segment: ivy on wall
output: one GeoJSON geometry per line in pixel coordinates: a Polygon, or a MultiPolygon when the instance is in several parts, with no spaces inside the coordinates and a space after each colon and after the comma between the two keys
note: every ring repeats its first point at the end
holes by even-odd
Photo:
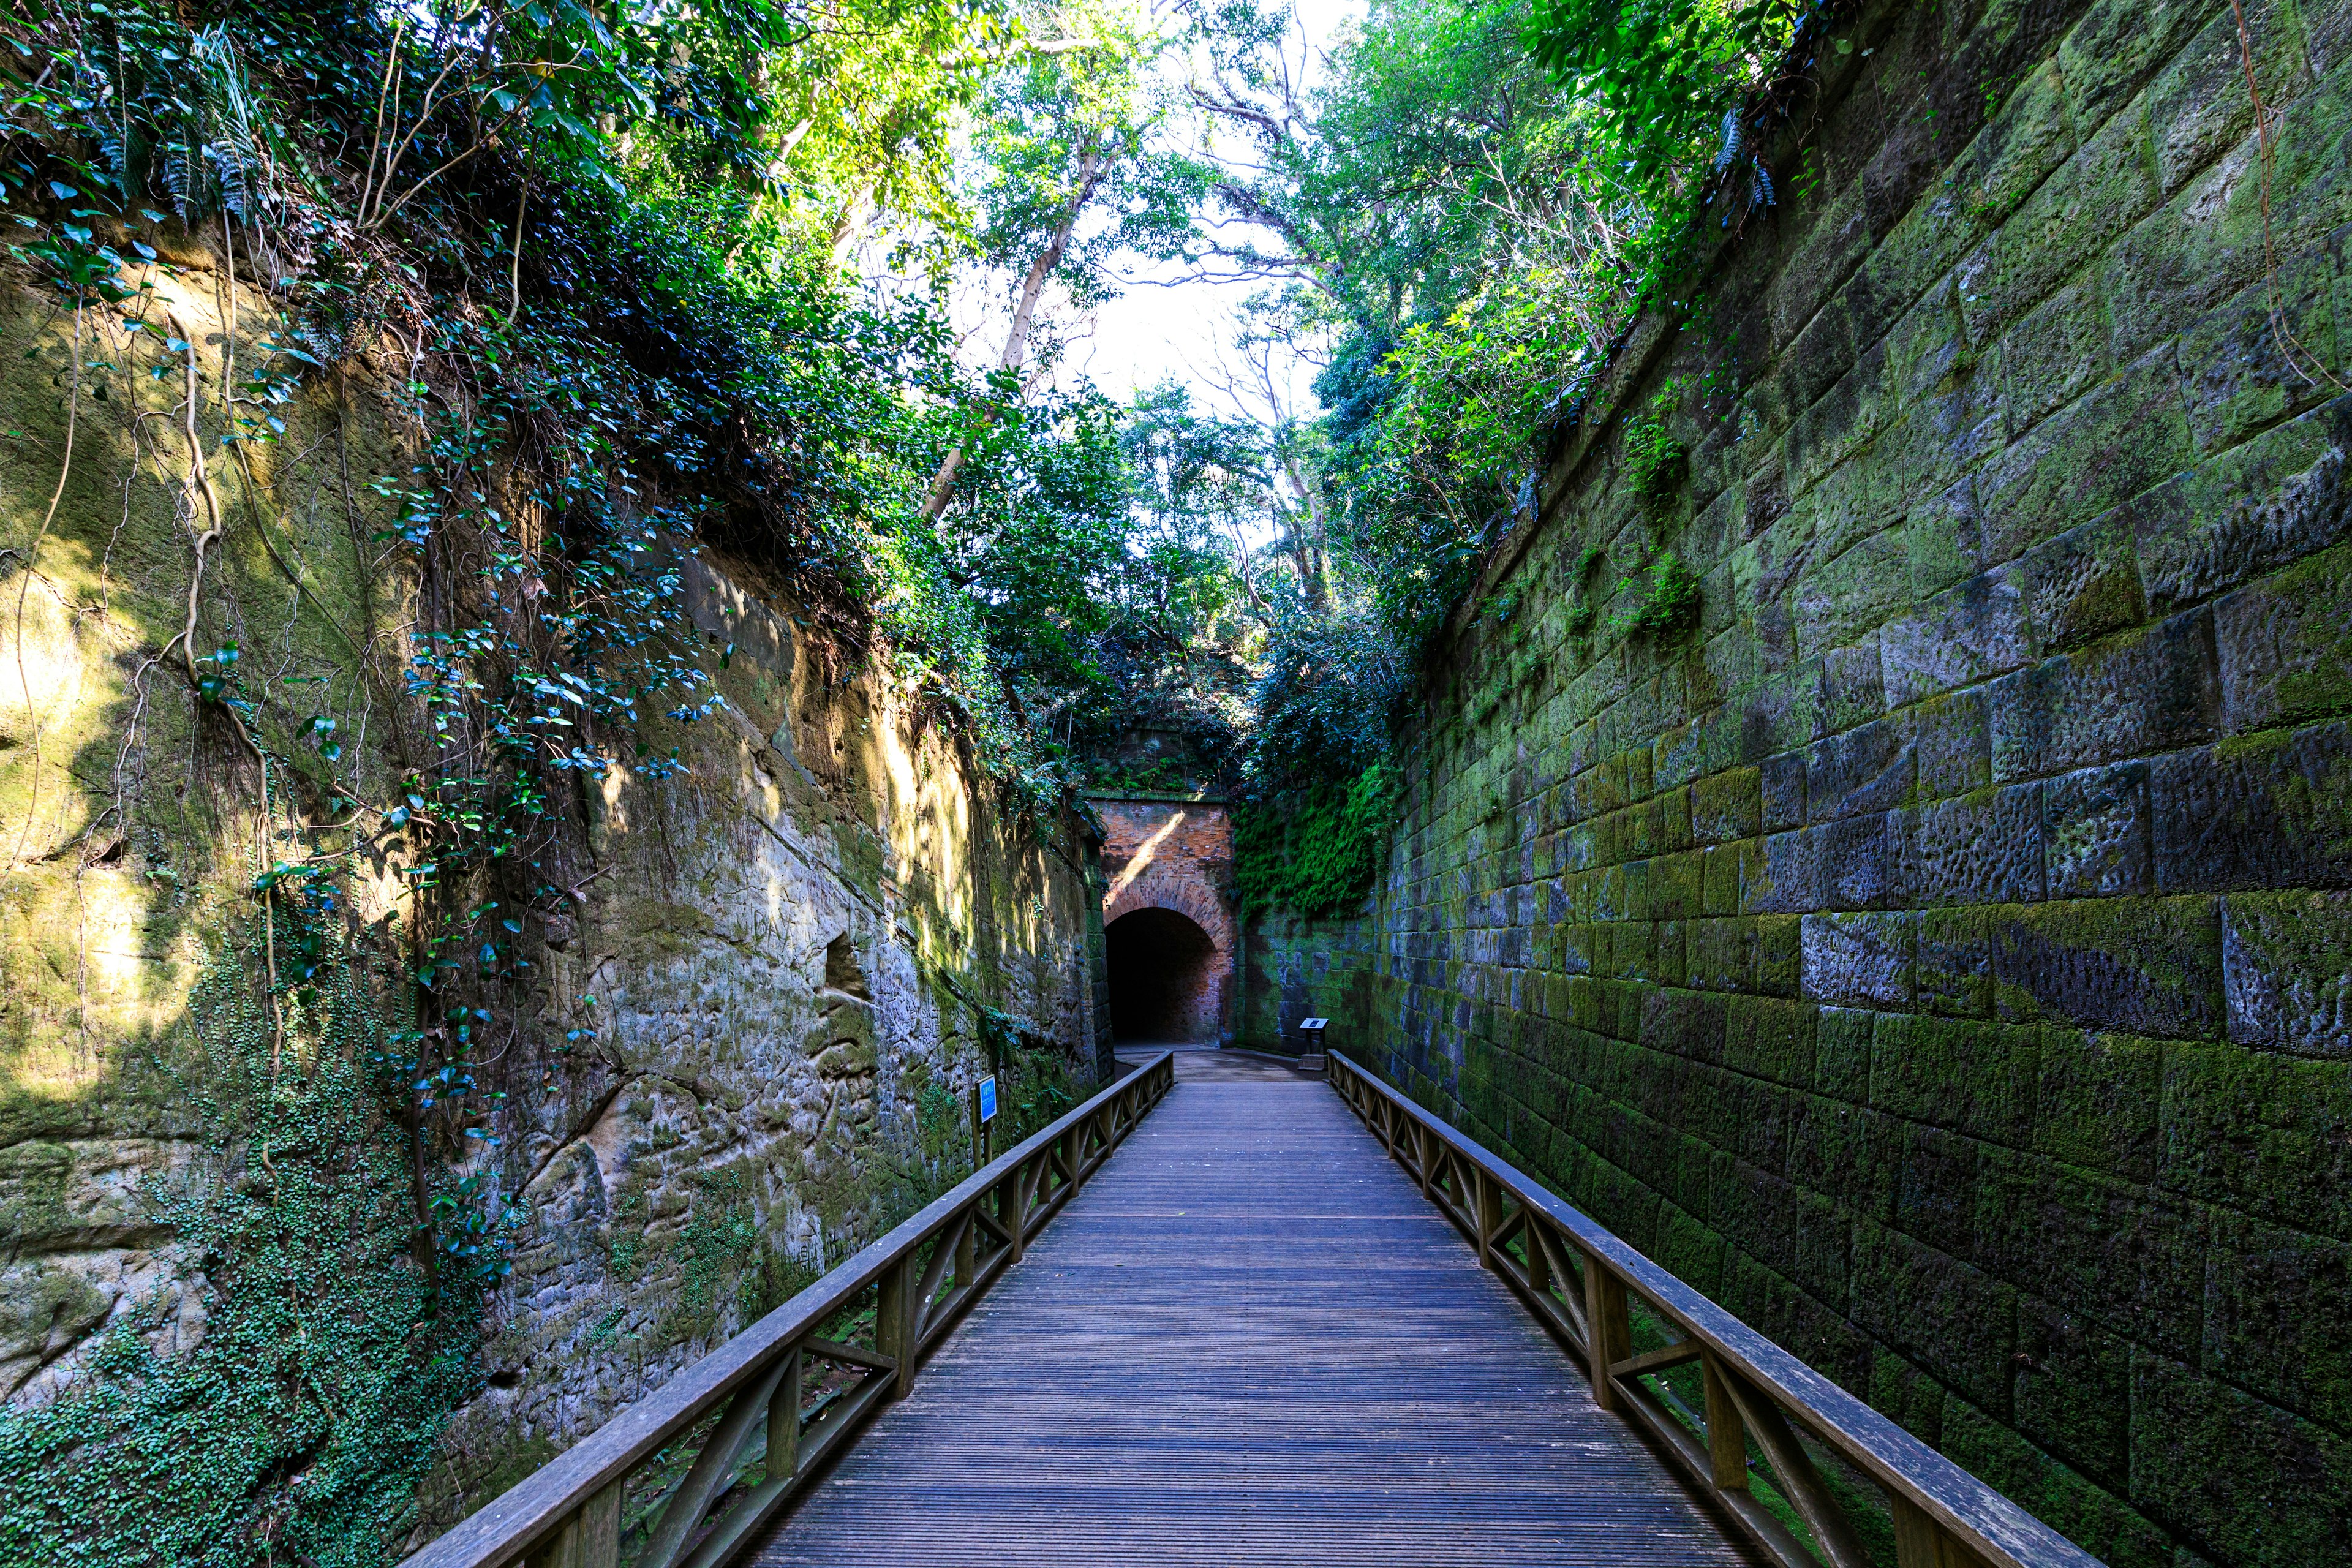
{"type": "Polygon", "coordinates": [[[419,1209],[466,1207],[462,1179],[418,1165],[413,1135],[383,1110],[408,1087],[388,1073],[394,1059],[396,975],[330,934],[306,985],[277,1008],[254,983],[267,941],[284,951],[331,924],[333,909],[278,899],[274,931],[252,919],[195,990],[180,1051],[151,1062],[202,1133],[201,1154],[177,1181],[152,1183],[143,1198],[184,1267],[183,1296],[152,1299],[117,1317],[89,1346],[84,1372],[50,1405],[0,1412],[0,1561],[17,1563],[375,1564],[415,1511],[415,1489],[431,1463],[448,1412],[477,1386],[478,1287],[495,1253],[445,1250],[435,1269],[418,1267],[419,1209]],[[153,1343],[202,1317],[202,1337],[191,1351],[160,1355],[153,1343]]]}
{"type": "Polygon", "coordinates": [[[1345,783],[1318,782],[1292,805],[1279,800],[1242,805],[1234,816],[1234,886],[1244,919],[1276,909],[1317,919],[1351,913],[1370,889],[1383,862],[1399,811],[1400,774],[1394,763],[1382,759],[1345,783]]]}

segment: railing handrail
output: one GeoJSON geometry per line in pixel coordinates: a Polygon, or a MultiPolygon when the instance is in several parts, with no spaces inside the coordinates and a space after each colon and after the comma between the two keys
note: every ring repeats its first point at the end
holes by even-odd
{"type": "Polygon", "coordinates": [[[1643,1254],[1520,1171],[1411,1100],[1341,1052],[1329,1052],[1330,1080],[1346,1099],[1343,1079],[1379,1097],[1450,1147],[1527,1210],[1537,1212],[1688,1335],[1759,1388],[1844,1459],[1919,1510],[1998,1568],[2103,1568],[2100,1561],[1643,1254]]]}
{"type": "Polygon", "coordinates": [[[1161,1094],[1172,1079],[1172,1052],[1147,1060],[988,1164],[652,1392],[617,1412],[593,1432],[403,1562],[400,1568],[501,1568],[520,1559],[579,1512],[590,1499],[625,1479],[650,1456],[688,1429],[814,1332],[964,1214],[1147,1078],[1156,1074],[1161,1094]]]}

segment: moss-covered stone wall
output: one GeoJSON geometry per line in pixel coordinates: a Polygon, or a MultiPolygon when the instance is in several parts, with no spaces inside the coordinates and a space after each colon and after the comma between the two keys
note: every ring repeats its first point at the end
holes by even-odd
{"type": "Polygon", "coordinates": [[[1309,996],[1349,1049],[2117,1568],[2296,1568],[2352,1558],[2352,6],[2337,0],[2247,0],[2251,67],[2274,118],[2258,138],[2233,7],[2212,0],[1950,0],[1874,7],[1824,46],[1797,123],[1770,152],[1780,205],[1726,224],[1688,310],[1640,323],[1435,657],[1407,737],[1405,818],[1356,957],[1326,929],[1260,927],[1250,959],[1250,1018],[1309,996]],[[1687,471],[1662,498],[1636,493],[1626,437],[1662,394],[1687,471]],[[1686,628],[1625,633],[1665,550],[1695,574],[1700,602],[1686,628]]]}
{"type": "MultiPolygon", "coordinates": [[[[0,274],[0,1429],[10,1474],[0,1525],[36,1558],[128,1528],[156,1561],[189,1561],[240,1531],[267,1530],[320,1561],[367,1563],[446,1525],[805,1283],[969,1169],[969,1085],[1001,1062],[1014,1119],[1048,1117],[1104,1070],[1099,875],[1079,818],[1018,809],[961,742],[873,668],[818,634],[756,563],[708,554],[685,562],[686,602],[726,708],[654,738],[688,764],[676,776],[583,775],[572,912],[548,923],[527,1019],[475,1069],[500,1093],[478,1153],[415,1185],[451,1196],[513,1267],[465,1324],[411,1258],[410,1143],[371,1089],[390,1030],[414,1023],[397,855],[338,882],[355,981],[327,996],[333,1028],[255,1026],[252,1002],[273,952],[256,921],[257,875],[336,838],[289,806],[292,793],[183,678],[178,654],[205,505],[226,519],[198,595],[202,653],[234,644],[241,674],[338,721],[344,785],[386,799],[402,774],[404,641],[418,584],[385,563],[386,508],[370,481],[407,473],[415,437],[386,389],[412,372],[399,344],[302,375],[277,440],[222,446],[215,406],[284,328],[288,303],[230,274],[215,246],[184,236],[121,306],[73,310],[39,279],[0,274]],[[77,1494],[104,1445],[139,1444],[144,1422],[175,1481],[139,1500],[77,1494]],[[212,501],[192,478],[184,422],[191,343],[212,501]],[[183,1516],[181,1548],[120,1510],[126,1503],[183,1516]],[[298,1165],[332,1191],[295,1228],[298,1165]],[[274,1142],[272,1105],[307,1116],[307,1144],[274,1142]],[[136,1414],[173,1386],[186,1419],[136,1414]],[[274,1276],[239,1250],[267,1232],[274,1276]]],[[[303,766],[306,734],[269,732],[262,746],[303,766]]]]}

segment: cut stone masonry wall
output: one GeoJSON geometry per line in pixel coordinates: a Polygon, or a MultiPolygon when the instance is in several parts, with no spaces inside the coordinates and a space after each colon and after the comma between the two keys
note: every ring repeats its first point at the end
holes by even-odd
{"type": "Polygon", "coordinates": [[[2228,3],[1949,3],[1877,6],[1822,50],[1823,89],[1772,164],[1784,203],[1726,243],[1687,319],[1642,323],[1433,660],[1406,743],[1407,812],[1384,879],[1357,922],[1263,922],[1249,957],[1253,1030],[1275,993],[1334,1014],[1333,1047],[1353,1052],[2117,1568],[2291,1568],[2352,1560],[2352,4],[2247,0],[2253,68],[2276,115],[2264,157],[2228,3]],[[1704,584],[1697,627],[1665,642],[1611,636],[1614,582],[1671,547],[1704,584]],[[1669,510],[1645,508],[1626,480],[1622,417],[1672,388],[1690,480],[1669,510]]]}

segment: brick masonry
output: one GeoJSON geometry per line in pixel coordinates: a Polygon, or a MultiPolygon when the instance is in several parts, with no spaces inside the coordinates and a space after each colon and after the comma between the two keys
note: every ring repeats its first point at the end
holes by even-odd
{"type": "Polygon", "coordinates": [[[1265,921],[1251,937],[1251,1031],[1287,1027],[1294,1000],[1336,1015],[1335,1038],[2117,1568],[2298,1568],[2352,1560],[2352,2],[2246,0],[2253,63],[2275,117],[2268,162],[2258,145],[2232,8],[2201,0],[1960,2],[1878,7],[1828,47],[1813,116],[1774,158],[1783,203],[1725,243],[1687,320],[1639,325],[1551,467],[1539,517],[1522,520],[1436,653],[1405,740],[1410,801],[1385,879],[1356,922],[1265,921]],[[1703,582],[1699,626],[1668,643],[1611,637],[1615,583],[1655,544],[1673,548],[1703,582]],[[1623,422],[1672,384],[1691,472],[1669,510],[1644,507],[1625,481],[1623,422]]]}
{"type": "Polygon", "coordinates": [[[1130,1016],[1134,996],[1121,994],[1123,964],[1139,965],[1125,972],[1129,990],[1175,991],[1163,1004],[1156,994],[1150,1011],[1168,1026],[1144,1031],[1174,1041],[1230,1043],[1233,1029],[1228,1016],[1239,945],[1237,924],[1226,892],[1232,875],[1232,825],[1223,802],[1097,795],[1090,798],[1106,828],[1100,860],[1105,877],[1103,920],[1109,957],[1110,1013],[1114,1019],[1130,1016]],[[1166,916],[1182,917],[1207,942],[1207,953],[1196,953],[1166,916]]]}

